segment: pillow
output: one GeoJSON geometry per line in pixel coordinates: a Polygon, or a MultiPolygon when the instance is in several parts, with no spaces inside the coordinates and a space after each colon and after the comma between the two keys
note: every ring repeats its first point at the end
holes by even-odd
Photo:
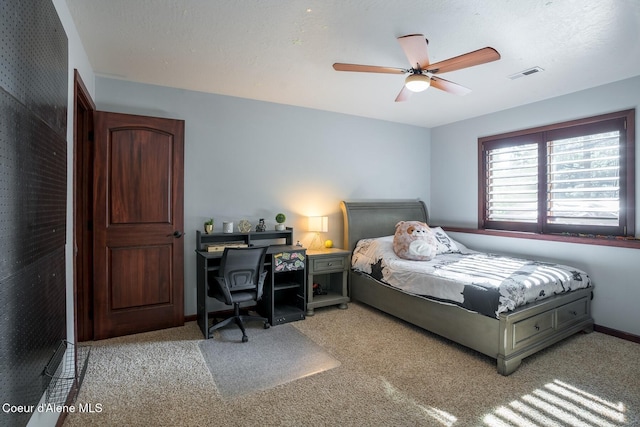
{"type": "Polygon", "coordinates": [[[415,221],[401,221],[396,224],[396,230],[393,241],[393,249],[397,256],[404,259],[413,260],[430,260],[436,256],[437,242],[431,230],[426,223],[415,221]]]}
{"type": "Polygon", "coordinates": [[[436,227],[431,230],[436,240],[437,244],[437,248],[436,250],[437,254],[452,253],[456,253],[460,251],[455,241],[448,236],[441,227],[436,227]]]}

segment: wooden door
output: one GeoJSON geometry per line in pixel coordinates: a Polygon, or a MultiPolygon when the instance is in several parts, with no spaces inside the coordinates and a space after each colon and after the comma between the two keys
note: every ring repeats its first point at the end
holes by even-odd
{"type": "Polygon", "coordinates": [[[183,203],[184,121],[102,112],[95,113],[94,196],[94,338],[99,339],[183,325],[184,321],[183,290],[183,203]]]}
{"type": "Polygon", "coordinates": [[[76,338],[79,342],[92,340],[94,336],[93,329],[93,232],[92,228],[93,220],[93,142],[94,129],[93,124],[95,105],[78,71],[74,70],[74,77],[74,174],[74,281],[76,338]]]}

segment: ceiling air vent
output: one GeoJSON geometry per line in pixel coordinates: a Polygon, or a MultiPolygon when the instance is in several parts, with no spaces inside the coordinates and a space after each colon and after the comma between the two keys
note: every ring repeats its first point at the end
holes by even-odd
{"type": "Polygon", "coordinates": [[[513,80],[517,79],[521,77],[527,76],[540,72],[545,71],[540,67],[536,66],[519,72],[508,76],[509,79],[513,80]]]}

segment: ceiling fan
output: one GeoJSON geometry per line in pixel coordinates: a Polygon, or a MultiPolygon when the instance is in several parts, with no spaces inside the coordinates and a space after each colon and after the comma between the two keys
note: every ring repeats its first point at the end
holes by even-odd
{"type": "Polygon", "coordinates": [[[464,95],[470,92],[471,90],[456,83],[434,76],[438,74],[445,73],[494,61],[500,59],[500,54],[493,48],[487,47],[432,64],[429,61],[427,49],[428,41],[421,33],[398,37],[399,42],[409,61],[411,68],[400,68],[364,65],[340,63],[334,63],[333,68],[338,71],[364,72],[398,74],[409,74],[405,80],[405,84],[394,101],[398,102],[407,101],[412,93],[424,91],[430,86],[453,94],[464,95]]]}

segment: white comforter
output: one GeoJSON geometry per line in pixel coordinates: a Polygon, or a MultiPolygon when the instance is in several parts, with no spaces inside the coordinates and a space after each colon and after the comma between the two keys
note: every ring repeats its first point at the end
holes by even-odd
{"type": "Polygon", "coordinates": [[[396,256],[393,250],[393,235],[374,239],[362,239],[357,245],[352,258],[352,268],[370,275],[378,280],[407,292],[454,304],[485,315],[498,317],[500,313],[512,310],[520,306],[558,294],[591,286],[590,278],[585,272],[569,266],[509,257],[473,251],[456,242],[458,251],[439,254],[431,261],[413,261],[402,259],[396,256]]]}

